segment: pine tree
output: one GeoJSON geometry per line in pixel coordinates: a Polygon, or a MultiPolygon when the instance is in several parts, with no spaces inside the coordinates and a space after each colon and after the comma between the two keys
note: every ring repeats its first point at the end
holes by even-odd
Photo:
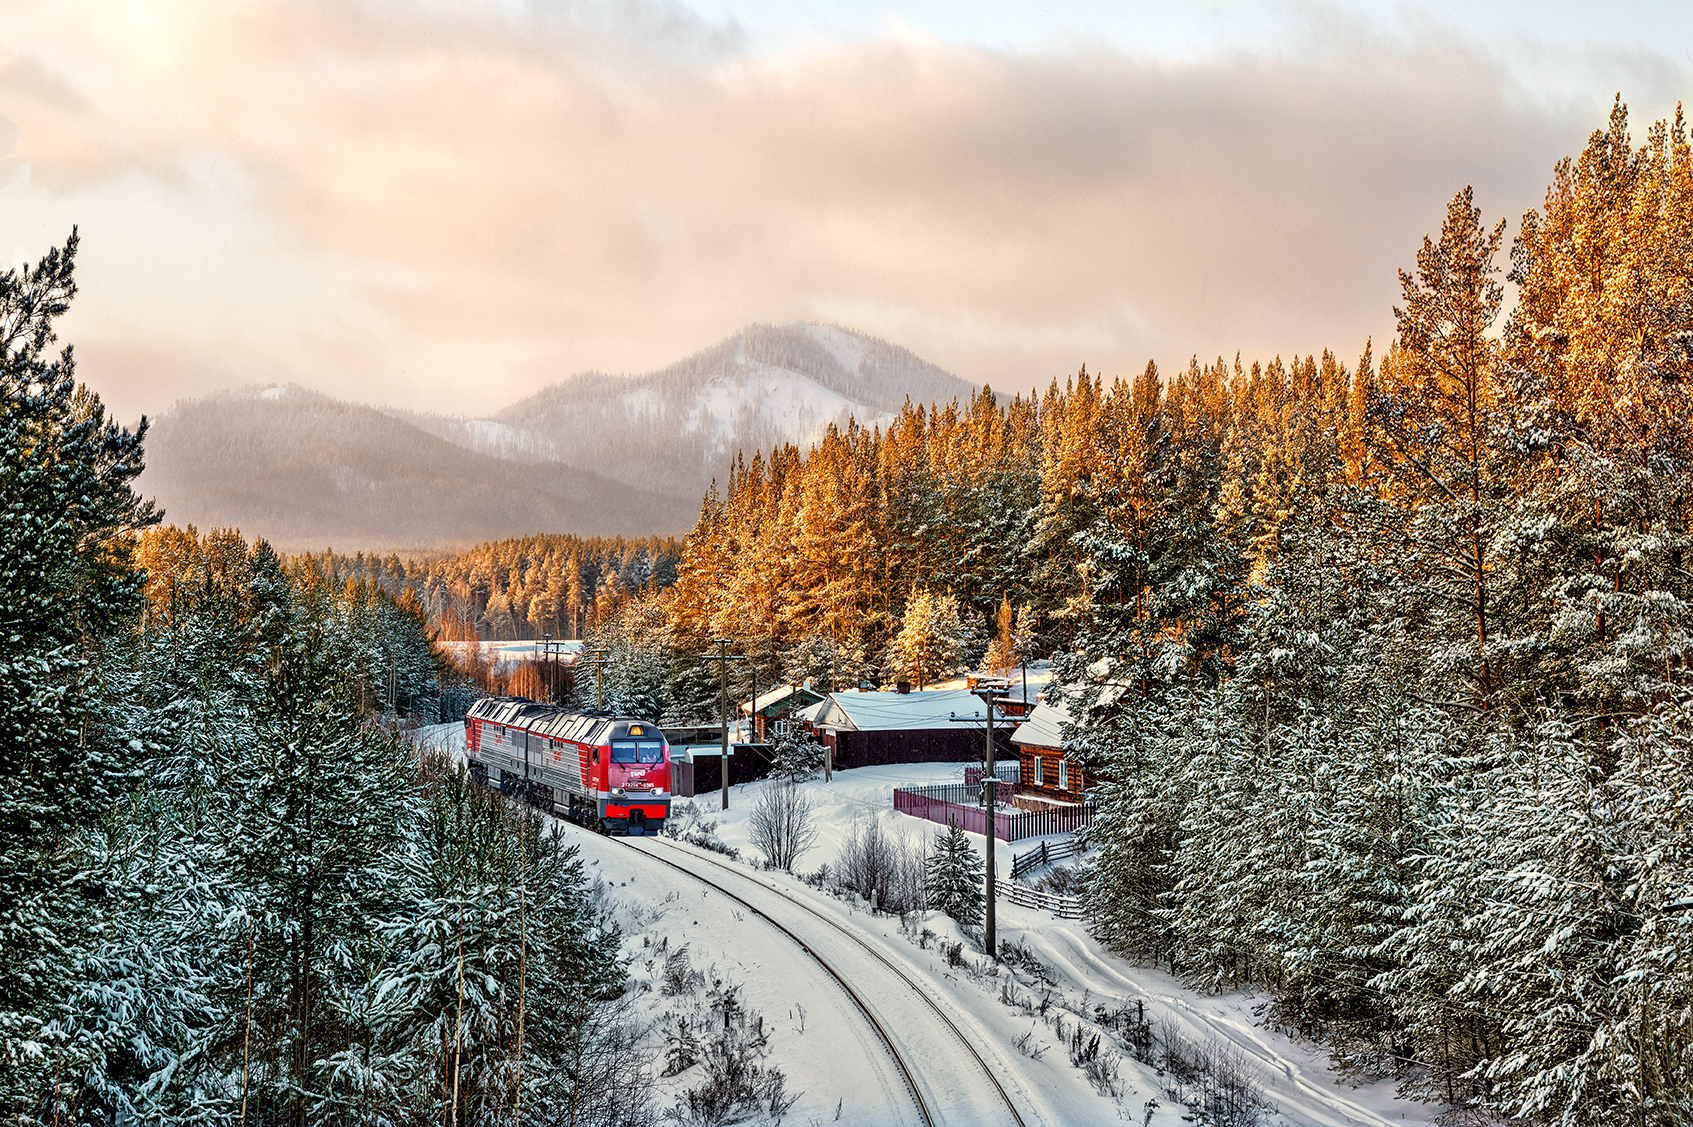
{"type": "Polygon", "coordinates": [[[1485,709],[1502,683],[1489,641],[1490,619],[1497,613],[1490,590],[1497,497],[1504,483],[1497,456],[1500,399],[1498,342],[1488,334],[1502,304],[1503,288],[1496,263],[1505,221],[1486,229],[1468,187],[1451,200],[1438,242],[1424,238],[1415,274],[1400,271],[1404,305],[1395,309],[1398,335],[1391,369],[1384,363],[1382,392],[1370,411],[1373,428],[1389,448],[1396,495],[1408,515],[1403,542],[1390,550],[1402,551],[1428,596],[1429,613],[1455,638],[1459,622],[1466,620],[1472,644],[1442,657],[1437,673],[1464,682],[1464,692],[1485,709]]]}
{"type": "Polygon", "coordinates": [[[771,741],[770,752],[772,764],[771,776],[793,782],[802,782],[816,777],[823,765],[825,748],[811,734],[794,725],[776,733],[771,741]]]}
{"type": "Polygon", "coordinates": [[[961,619],[956,599],[950,595],[936,595],[925,588],[913,592],[901,622],[900,631],[889,645],[888,664],[893,670],[911,677],[921,689],[925,683],[951,677],[964,669],[971,658],[978,652],[978,632],[961,619]]]}
{"type": "Polygon", "coordinates": [[[98,398],[77,383],[71,348],[50,356],[56,324],[76,292],[73,269],[79,241],[74,230],[63,248],[51,250],[38,264],[0,273],[0,1108],[26,1107],[39,1098],[55,1053],[44,1025],[65,999],[91,920],[65,836],[94,822],[138,776],[142,764],[102,721],[96,657],[140,608],[142,579],[127,534],[157,520],[130,488],[140,471],[145,419],[133,434],[108,421],[98,398]]]}
{"type": "Polygon", "coordinates": [[[930,907],[941,911],[966,926],[976,926],[982,922],[984,871],[982,858],[959,827],[954,824],[935,836],[933,852],[929,856],[925,878],[925,887],[930,907]]]}

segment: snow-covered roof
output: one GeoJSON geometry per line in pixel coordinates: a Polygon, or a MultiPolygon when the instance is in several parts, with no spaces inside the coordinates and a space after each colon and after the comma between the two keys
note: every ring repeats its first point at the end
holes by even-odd
{"type": "MultiPolygon", "coordinates": [[[[962,688],[905,693],[889,692],[845,692],[832,695],[814,723],[833,728],[889,731],[935,729],[954,729],[973,720],[978,724],[982,723],[984,706],[981,699],[962,688]]],[[[1004,718],[996,713],[996,721],[1004,718]]]]}
{"type": "Polygon", "coordinates": [[[797,710],[792,714],[792,718],[811,723],[815,723],[820,715],[828,708],[830,702],[827,696],[820,700],[803,708],[797,710]]]}
{"type": "Polygon", "coordinates": [[[769,709],[797,695],[809,703],[821,698],[822,694],[806,686],[780,685],[754,698],[752,702],[741,702],[739,707],[742,713],[748,713],[755,704],[757,712],[764,713],[769,709]]]}
{"type": "Polygon", "coordinates": [[[1060,733],[1060,726],[1071,720],[1067,711],[1061,706],[1043,702],[1037,705],[1026,721],[1019,726],[1011,738],[1014,745],[1054,749],[1062,748],[1063,743],[1060,733]]]}

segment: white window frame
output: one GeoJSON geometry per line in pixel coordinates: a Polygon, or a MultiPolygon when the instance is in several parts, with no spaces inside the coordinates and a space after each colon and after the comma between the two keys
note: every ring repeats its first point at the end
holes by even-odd
{"type": "Polygon", "coordinates": [[[1036,786],[1044,786],[1044,756],[1035,755],[1033,763],[1033,784],[1036,786]]]}
{"type": "Polygon", "coordinates": [[[1061,758],[1058,763],[1058,788],[1062,790],[1069,790],[1069,768],[1067,760],[1061,758]]]}

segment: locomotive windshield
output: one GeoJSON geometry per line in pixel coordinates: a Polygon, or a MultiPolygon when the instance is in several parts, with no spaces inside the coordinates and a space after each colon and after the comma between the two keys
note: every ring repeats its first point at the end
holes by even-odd
{"type": "Polygon", "coordinates": [[[663,760],[663,742],[658,740],[613,740],[611,744],[612,762],[624,764],[660,764],[663,760]]]}

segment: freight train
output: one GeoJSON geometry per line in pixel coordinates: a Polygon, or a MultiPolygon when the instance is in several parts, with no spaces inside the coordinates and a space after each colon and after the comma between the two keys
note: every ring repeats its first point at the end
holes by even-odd
{"type": "Polygon", "coordinates": [[[481,783],[602,832],[654,833],[661,829],[670,809],[670,756],[668,742],[655,723],[601,712],[577,712],[517,697],[501,696],[480,699],[466,716],[466,749],[470,770],[481,783]]]}

